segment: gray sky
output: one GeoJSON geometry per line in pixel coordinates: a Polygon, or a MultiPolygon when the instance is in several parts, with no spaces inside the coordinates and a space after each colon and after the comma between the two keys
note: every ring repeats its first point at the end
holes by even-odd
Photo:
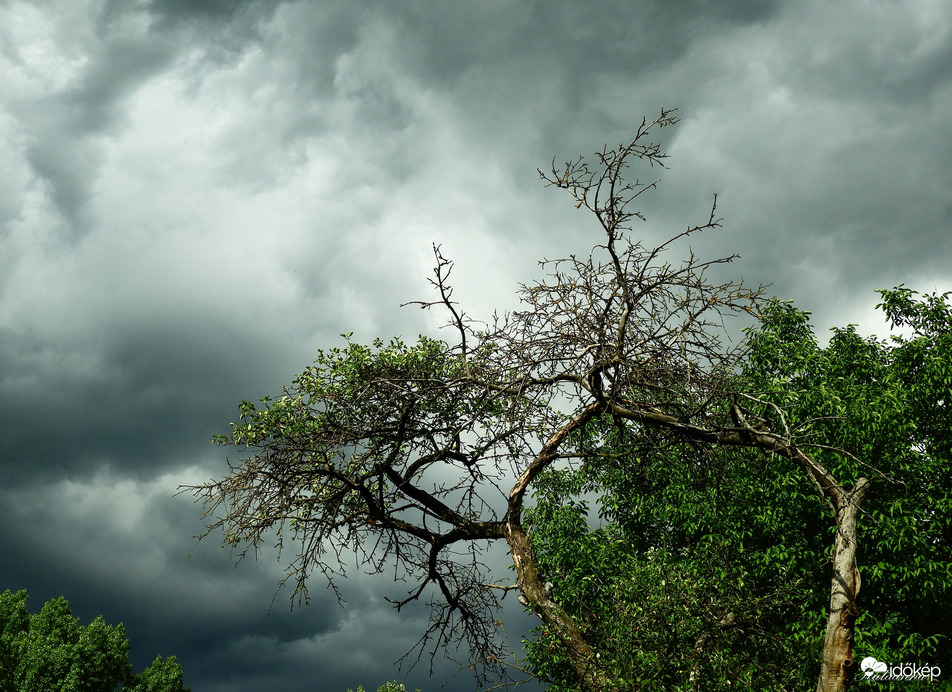
{"type": "MultiPolygon", "coordinates": [[[[33,606],[63,594],[85,622],[98,614],[127,624],[137,668],[159,653],[177,655],[195,692],[340,690],[396,678],[433,690],[456,669],[446,662],[429,682],[423,668],[401,676],[390,665],[420,632],[422,612],[397,615],[382,599],[395,591],[385,578],[355,577],[345,585],[346,610],[316,583],[312,607],[291,612],[284,594],[268,614],[280,567],[270,560],[233,566],[212,538],[187,559],[202,512],[174,488],[223,475],[225,450],[209,445],[211,435],[227,431],[239,401],[273,394],[346,330],[362,340],[437,331],[436,317],[398,304],[426,297],[434,241],[456,262],[456,297],[476,316],[511,307],[516,284],[537,275],[537,259],[584,252],[599,239],[597,227],[563,193],[542,187],[535,169],[620,143],[663,107],[678,107],[683,122],[662,132],[671,158],[660,189],[644,201],[643,237],[657,241],[705,218],[714,192],[725,227],[694,244],[699,253],[742,253],[732,272],[814,312],[818,330],[851,322],[881,334],[874,289],[904,284],[923,291],[952,289],[952,6],[948,0],[542,2],[538,1],[432,2],[148,0],[0,2],[0,468],[0,588],[29,589],[33,606]]],[[[470,679],[460,674],[445,689],[472,690],[470,679]]]]}

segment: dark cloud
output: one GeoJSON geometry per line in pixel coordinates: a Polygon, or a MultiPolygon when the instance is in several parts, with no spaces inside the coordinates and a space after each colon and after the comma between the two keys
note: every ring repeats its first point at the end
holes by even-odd
{"type": "MultiPolygon", "coordinates": [[[[813,310],[819,328],[858,321],[883,331],[873,318],[874,289],[902,283],[925,290],[950,290],[952,179],[952,25],[942,2],[642,2],[319,3],[158,0],[147,2],[0,3],[0,413],[1,419],[0,588],[30,588],[34,606],[65,594],[81,617],[125,621],[140,668],[159,653],[179,656],[192,689],[221,690],[374,688],[389,677],[429,690],[458,670],[454,662],[438,657],[436,678],[426,681],[426,666],[400,675],[390,665],[423,630],[424,610],[396,615],[384,599],[394,585],[354,573],[345,583],[346,609],[316,582],[312,606],[290,611],[286,593],[271,602],[281,571],[272,554],[234,568],[212,539],[186,559],[202,526],[200,509],[174,488],[223,474],[226,450],[209,446],[210,435],[227,431],[239,401],[276,393],[324,347],[352,329],[359,340],[438,331],[444,317],[397,306],[427,296],[434,241],[455,260],[456,297],[477,318],[514,305],[513,288],[539,271],[535,260],[586,251],[598,238],[598,227],[560,192],[540,186],[535,169],[625,141],[643,117],[677,105],[683,122],[662,132],[671,169],[638,172],[664,177],[659,190],[643,199],[647,221],[632,232],[651,243],[706,218],[715,192],[725,228],[693,243],[698,253],[744,256],[727,269],[813,310]]],[[[509,612],[515,640],[532,624],[509,612]]],[[[446,689],[472,690],[466,674],[453,678],[446,689]]]]}
{"type": "Polygon", "coordinates": [[[29,138],[26,155],[37,178],[45,182],[52,201],[63,218],[66,236],[74,239],[85,234],[91,221],[86,212],[101,165],[103,138],[114,136],[126,123],[125,101],[135,92],[174,63],[187,57],[191,48],[200,46],[201,57],[219,64],[238,58],[258,36],[256,31],[280,3],[270,2],[156,2],[144,10],[126,3],[107,2],[99,11],[91,10],[94,20],[87,45],[83,46],[81,67],[61,86],[29,103],[17,104],[29,138]]]}

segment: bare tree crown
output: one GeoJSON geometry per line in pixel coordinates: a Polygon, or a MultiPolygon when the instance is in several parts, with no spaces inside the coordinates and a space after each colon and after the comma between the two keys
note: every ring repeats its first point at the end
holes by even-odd
{"type": "Polygon", "coordinates": [[[651,139],[655,130],[677,122],[673,111],[663,111],[655,121],[643,121],[629,143],[539,173],[546,184],[565,190],[598,220],[602,240],[586,255],[543,262],[546,278],[520,287],[521,309],[484,323],[472,321],[452,299],[451,263],[435,245],[434,299],[416,305],[446,310],[455,338],[445,341],[422,337],[412,345],[396,339],[367,346],[351,343],[325,351],[277,398],[241,404],[240,419],[218,442],[248,450],[224,479],[188,489],[204,502],[209,532],[222,530],[225,543],[243,556],[269,539],[291,555],[286,571],[297,595],[306,598],[307,580],[316,570],[333,586],[354,559],[371,573],[391,568],[408,589],[393,600],[398,607],[423,598],[432,605],[431,625],[420,641],[439,647],[459,637],[468,642],[474,660],[491,666],[503,657],[495,617],[499,598],[514,587],[540,616],[559,630],[586,685],[595,690],[606,684],[581,631],[555,602],[535,564],[530,537],[520,518],[527,491],[542,470],[591,455],[592,446],[579,446],[587,424],[600,419],[630,431],[651,428],[690,442],[759,446],[802,461],[788,436],[754,428],[728,415],[731,384],[744,345],[725,339],[724,317],[759,313],[761,290],[709,280],[710,268],[734,260],[734,256],[703,260],[682,244],[694,235],[719,226],[715,198],[708,218],[652,248],[632,239],[632,223],[643,218],[634,204],[659,181],[630,180],[629,165],[637,161],[663,169],[665,155],[651,139]],[[517,571],[514,584],[498,584],[483,562],[486,545],[505,539],[517,571]],[[687,256],[678,263],[667,258],[675,246],[687,256]]]}

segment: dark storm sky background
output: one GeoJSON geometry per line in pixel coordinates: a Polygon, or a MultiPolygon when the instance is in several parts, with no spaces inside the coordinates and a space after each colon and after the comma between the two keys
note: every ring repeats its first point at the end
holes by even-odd
{"type": "MultiPolygon", "coordinates": [[[[442,318],[398,305],[427,296],[433,241],[456,261],[456,296],[475,317],[514,306],[515,284],[538,276],[537,259],[587,251],[599,230],[563,193],[542,187],[535,169],[622,142],[663,107],[678,107],[683,122],[662,132],[671,157],[661,188],[643,201],[647,222],[637,229],[650,243],[705,219],[715,191],[725,228],[695,243],[698,253],[743,254],[731,271],[813,311],[818,331],[850,322],[882,335],[874,290],[903,282],[921,291],[952,289],[952,5],[946,0],[650,1],[284,2],[208,0],[0,2],[0,589],[29,589],[33,607],[62,594],[85,623],[97,614],[127,626],[137,670],[159,653],[179,657],[194,692],[333,691],[395,679],[434,690],[457,669],[442,659],[432,680],[424,667],[399,675],[391,664],[421,632],[426,613],[396,614],[383,597],[403,593],[386,578],[355,575],[345,583],[346,609],[315,580],[311,607],[289,612],[287,593],[270,602],[282,568],[270,557],[234,567],[214,537],[186,558],[202,528],[201,509],[174,489],[224,474],[226,450],[209,445],[211,435],[227,431],[239,401],[274,394],[345,330],[362,339],[438,332],[442,318]]],[[[472,690],[471,680],[460,674],[445,689],[472,690]]]]}

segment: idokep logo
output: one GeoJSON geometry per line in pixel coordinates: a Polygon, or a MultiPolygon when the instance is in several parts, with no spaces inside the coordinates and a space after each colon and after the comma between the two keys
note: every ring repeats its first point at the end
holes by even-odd
{"type": "Polygon", "coordinates": [[[864,676],[863,680],[873,682],[885,681],[922,680],[935,681],[941,673],[940,667],[928,665],[930,664],[921,665],[910,663],[904,663],[891,666],[872,657],[866,657],[861,661],[860,669],[864,676]]]}

